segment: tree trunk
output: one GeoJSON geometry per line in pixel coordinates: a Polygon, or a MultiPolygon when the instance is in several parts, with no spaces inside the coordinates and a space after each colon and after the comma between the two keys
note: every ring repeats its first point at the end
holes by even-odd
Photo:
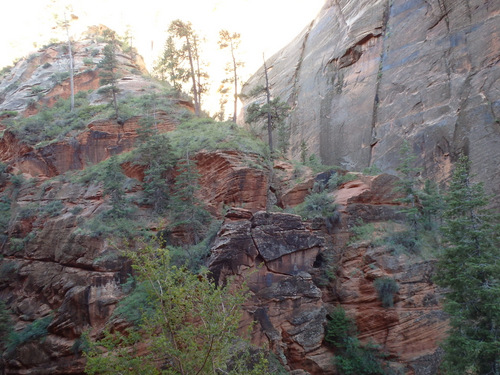
{"type": "Polygon", "coordinates": [[[233,122],[236,123],[237,117],[237,105],[238,95],[237,97],[238,91],[237,71],[237,67],[236,60],[234,54],[234,48],[232,38],[231,40],[231,53],[233,62],[234,82],[234,105],[233,122]]]}
{"type": "Polygon", "coordinates": [[[192,53],[192,48],[188,36],[186,36],[186,43],[188,54],[190,66],[192,82],[193,87],[193,91],[195,110],[195,115],[200,118],[200,107],[198,99],[198,92],[196,78],[192,53]]]}
{"type": "Polygon", "coordinates": [[[68,50],[70,66],[70,104],[70,111],[73,112],[75,103],[74,102],[74,69],[73,64],[72,47],[70,39],[68,22],[65,16],[65,27],[67,36],[68,44],[68,50]]]}
{"type": "Polygon", "coordinates": [[[267,111],[267,123],[268,139],[270,151],[271,160],[273,160],[273,150],[272,129],[272,121],[270,99],[271,95],[270,94],[269,83],[267,71],[267,67],[266,62],[264,56],[263,57],[264,61],[265,77],[266,84],[265,88],[266,92],[266,99],[268,108],[267,111]]]}

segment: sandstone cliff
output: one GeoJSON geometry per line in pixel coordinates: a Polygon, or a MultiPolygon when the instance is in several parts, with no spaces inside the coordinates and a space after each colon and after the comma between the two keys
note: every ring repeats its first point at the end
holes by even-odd
{"type": "MultiPolygon", "coordinates": [[[[324,163],[341,166],[350,170],[361,170],[367,166],[376,165],[385,172],[394,173],[398,163],[398,152],[404,139],[411,144],[426,177],[441,181],[448,177],[451,165],[461,151],[468,155],[478,180],[485,182],[486,191],[496,196],[493,204],[500,205],[500,176],[497,165],[500,157],[500,2],[484,0],[411,0],[328,0],[316,19],[286,47],[268,60],[271,93],[287,101],[292,108],[290,122],[291,155],[298,158],[301,142],[306,142],[310,152],[320,156],[324,163]]],[[[247,94],[264,79],[262,68],[247,83],[243,91],[247,94]]],[[[251,104],[256,98],[247,98],[245,105],[251,104]]]]}
{"type": "MultiPolygon", "coordinates": [[[[234,275],[247,281],[252,296],[244,306],[245,314],[242,328],[253,326],[252,342],[270,347],[291,374],[334,374],[334,350],[324,342],[328,314],[339,304],[356,320],[362,342],[374,341],[388,353],[390,366],[410,374],[426,375],[435,374],[440,355],[438,344],[446,329],[446,318],[440,310],[439,293],[430,280],[433,267],[433,259],[400,253],[367,239],[352,240],[352,229],[359,218],[380,228],[400,225],[401,217],[393,188],[396,178],[385,174],[376,177],[360,176],[330,194],[340,205],[341,221],[333,230],[320,222],[304,222],[298,215],[282,212],[264,212],[270,198],[280,209],[288,209],[303,202],[318,178],[309,168],[282,161],[275,161],[272,195],[268,190],[269,168],[258,143],[235,126],[202,120],[190,123],[192,106],[163,85],[142,75],[141,59],[124,52],[119,55],[122,78],[119,82],[123,118],[119,121],[107,113],[107,100],[99,91],[99,71],[95,63],[99,60],[103,45],[93,33],[91,38],[75,43],[76,61],[76,88],[84,111],[77,113],[81,120],[73,128],[64,128],[64,120],[51,114],[69,94],[68,80],[64,75],[67,59],[62,46],[54,45],[41,50],[28,59],[19,61],[0,81],[0,122],[6,128],[0,141],[0,223],[1,227],[0,296],[9,309],[14,331],[26,337],[3,353],[2,363],[6,374],[82,374],[85,361],[81,353],[81,333],[87,330],[95,338],[109,322],[117,303],[127,294],[126,281],[132,271],[129,262],[119,253],[122,247],[135,247],[135,238],[145,231],[155,235],[173,220],[168,211],[155,211],[155,202],[146,199],[147,164],[140,159],[153,151],[153,160],[159,160],[164,154],[140,144],[144,123],[153,122],[157,140],[169,133],[169,142],[181,150],[161,176],[161,185],[173,193],[182,162],[178,160],[188,154],[197,172],[198,189],[195,197],[211,218],[224,221],[208,252],[202,255],[217,281],[223,282],[227,276],[234,275]],[[105,227],[114,204],[111,190],[116,188],[106,177],[119,176],[122,203],[126,201],[129,218],[113,226],[105,227]],[[401,285],[392,308],[383,307],[376,294],[374,280],[383,277],[392,277],[401,285]],[[54,126],[58,126],[52,138],[41,137],[54,126]],[[126,242],[117,235],[122,231],[129,233],[126,242]],[[151,108],[152,94],[158,102],[151,108]]],[[[192,242],[192,222],[165,230],[168,241],[183,250],[192,242]]]]}

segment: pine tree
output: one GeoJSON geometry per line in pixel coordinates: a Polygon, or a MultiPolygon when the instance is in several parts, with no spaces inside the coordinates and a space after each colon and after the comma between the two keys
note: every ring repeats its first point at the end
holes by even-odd
{"type": "Polygon", "coordinates": [[[166,69],[174,73],[176,78],[183,82],[191,81],[196,116],[201,116],[201,95],[207,91],[207,82],[208,74],[202,68],[200,52],[200,39],[193,29],[191,23],[178,20],[174,20],[170,25],[168,31],[172,39],[167,41],[168,50],[165,50],[164,54],[166,69]],[[181,45],[177,48],[176,41],[181,45]]]}
{"type": "Polygon", "coordinates": [[[444,308],[450,315],[450,326],[449,335],[444,344],[445,356],[443,366],[447,374],[500,375],[500,261],[499,257],[500,239],[500,228],[498,216],[485,209],[488,203],[481,184],[471,183],[470,164],[467,158],[462,156],[456,166],[445,200],[447,204],[442,231],[445,246],[439,257],[435,280],[438,285],[445,288],[444,308]]]}
{"type": "Polygon", "coordinates": [[[117,94],[119,93],[118,82],[120,76],[118,72],[118,60],[116,54],[118,47],[118,42],[115,31],[107,31],[105,36],[108,41],[103,50],[103,58],[97,66],[101,68],[100,77],[100,84],[108,87],[102,88],[98,91],[111,95],[113,107],[115,111],[115,116],[118,122],[119,120],[119,114],[117,100],[117,94]]]}
{"type": "Polygon", "coordinates": [[[234,87],[234,109],[233,114],[232,121],[236,123],[237,113],[238,89],[238,82],[239,78],[238,73],[238,68],[244,66],[244,63],[236,60],[236,51],[239,46],[240,42],[240,33],[231,33],[226,30],[221,30],[219,33],[219,40],[218,42],[220,49],[224,49],[228,48],[231,54],[231,61],[226,69],[226,72],[229,76],[222,83],[223,85],[230,84],[234,87]]]}
{"type": "Polygon", "coordinates": [[[410,149],[409,143],[405,140],[400,150],[401,162],[397,169],[400,179],[396,191],[404,196],[398,200],[404,204],[404,206],[401,210],[406,216],[406,217],[411,229],[411,234],[415,240],[418,238],[418,233],[421,219],[421,215],[419,197],[419,190],[417,186],[417,177],[420,171],[419,168],[414,167],[415,156],[410,149]]]}
{"type": "Polygon", "coordinates": [[[196,193],[200,188],[198,182],[199,174],[194,161],[190,160],[188,153],[185,159],[178,164],[178,168],[179,174],[176,178],[174,190],[171,201],[171,206],[172,226],[175,226],[188,224],[193,236],[193,240],[195,244],[199,243],[208,227],[210,220],[210,215],[204,208],[202,203],[196,198],[196,193]]]}
{"type": "Polygon", "coordinates": [[[252,103],[247,109],[246,117],[245,121],[248,123],[254,123],[264,119],[266,124],[268,136],[268,142],[271,155],[273,159],[274,146],[273,139],[273,131],[278,130],[278,148],[284,153],[286,153],[288,148],[288,132],[286,128],[286,119],[289,113],[290,107],[278,97],[272,98],[269,81],[267,64],[264,59],[264,76],[266,85],[263,87],[258,87],[253,90],[251,95],[256,95],[262,92],[265,94],[265,104],[260,104],[256,102],[252,103]]]}

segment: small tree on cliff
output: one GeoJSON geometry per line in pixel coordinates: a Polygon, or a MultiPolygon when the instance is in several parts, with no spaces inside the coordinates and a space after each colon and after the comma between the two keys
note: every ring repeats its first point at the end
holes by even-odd
{"type": "Polygon", "coordinates": [[[115,116],[118,121],[119,119],[119,115],[117,99],[117,95],[119,91],[118,82],[120,76],[118,72],[118,60],[116,54],[118,47],[118,41],[116,35],[116,33],[110,30],[106,30],[105,36],[107,40],[107,44],[104,48],[103,53],[104,57],[100,62],[98,66],[101,70],[99,74],[101,78],[99,83],[107,87],[100,88],[100,92],[110,95],[112,99],[112,104],[115,111],[115,116]]]}
{"type": "Polygon", "coordinates": [[[288,138],[286,137],[287,133],[284,129],[286,125],[285,121],[288,115],[290,108],[285,102],[281,101],[279,97],[271,99],[271,95],[269,82],[267,65],[264,58],[264,68],[265,86],[256,88],[251,92],[254,96],[262,92],[265,92],[265,103],[261,104],[254,102],[247,108],[246,121],[248,123],[254,123],[264,119],[266,125],[268,137],[268,142],[271,155],[271,158],[273,158],[274,147],[273,142],[273,131],[277,129],[280,136],[279,141],[279,147],[283,153],[286,153],[288,146],[288,138]]]}
{"type": "MultiPolygon", "coordinates": [[[[236,51],[239,46],[240,42],[240,33],[231,33],[226,30],[221,30],[219,33],[219,40],[218,42],[220,49],[224,49],[228,48],[231,54],[231,61],[226,68],[226,72],[229,77],[223,80],[222,85],[231,84],[234,89],[234,107],[232,121],[236,123],[237,112],[238,90],[238,82],[239,78],[238,73],[238,68],[244,66],[244,63],[236,60],[236,51]]],[[[223,90],[220,90],[222,94],[223,90]]]]}
{"type": "Polygon", "coordinates": [[[447,204],[442,232],[445,245],[439,258],[435,279],[436,283],[445,288],[444,308],[450,315],[450,326],[449,335],[444,344],[445,356],[443,366],[447,374],[463,374],[496,375],[500,374],[500,261],[498,252],[500,247],[500,227],[498,215],[494,215],[484,207],[488,204],[481,184],[472,184],[470,174],[470,164],[467,158],[462,156],[456,166],[445,200],[447,204]]]}

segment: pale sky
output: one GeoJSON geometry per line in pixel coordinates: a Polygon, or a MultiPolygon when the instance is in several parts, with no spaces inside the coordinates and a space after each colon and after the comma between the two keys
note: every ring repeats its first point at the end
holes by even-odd
{"type": "Polygon", "coordinates": [[[15,58],[26,56],[55,37],[64,38],[53,29],[55,9],[62,9],[69,3],[73,9],[73,13],[80,18],[71,25],[73,34],[78,35],[89,25],[103,24],[123,35],[128,26],[135,37],[134,44],[147,63],[149,69],[162,50],[166,37],[166,31],[171,21],[175,19],[190,21],[199,35],[208,38],[203,54],[210,63],[209,72],[215,81],[212,86],[218,86],[217,72],[222,70],[220,59],[224,57],[224,51],[219,51],[217,45],[218,31],[224,28],[241,34],[240,59],[246,62],[246,66],[241,76],[245,80],[262,65],[262,53],[269,57],[287,44],[314,19],[326,0],[133,0],[5,0],[0,17],[0,67],[10,65],[15,58]]]}

